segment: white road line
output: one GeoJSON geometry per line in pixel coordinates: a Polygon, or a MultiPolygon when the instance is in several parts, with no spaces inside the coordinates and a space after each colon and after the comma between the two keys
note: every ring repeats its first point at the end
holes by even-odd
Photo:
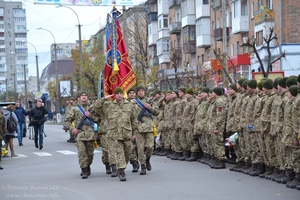
{"type": "Polygon", "coordinates": [[[28,157],[26,155],[22,154],[16,154],[19,156],[15,157],[12,158],[23,158],[28,157]]]}
{"type": "Polygon", "coordinates": [[[37,155],[38,156],[42,156],[40,157],[45,156],[52,156],[52,154],[45,152],[34,152],[32,153],[37,155]]]}
{"type": "Polygon", "coordinates": [[[102,153],[101,149],[100,151],[98,150],[97,150],[94,150],[94,153],[102,153]]]}
{"type": "Polygon", "coordinates": [[[61,150],[56,152],[66,155],[70,155],[77,154],[77,153],[72,151],[66,150],[61,150]]]}

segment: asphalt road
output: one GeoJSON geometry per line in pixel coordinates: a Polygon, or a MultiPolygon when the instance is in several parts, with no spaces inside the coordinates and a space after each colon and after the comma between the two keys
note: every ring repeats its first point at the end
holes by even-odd
{"type": "Polygon", "coordinates": [[[0,199],[33,199],[94,200],[98,199],[116,200],[120,199],[125,200],[139,200],[158,199],[163,200],[167,199],[178,200],[193,199],[228,200],[275,200],[300,200],[300,191],[286,188],[285,185],[276,183],[271,181],[234,172],[230,172],[228,169],[216,170],[211,169],[206,165],[197,162],[173,161],[165,157],[154,156],[151,160],[153,169],[144,176],[131,172],[132,167],[129,164],[126,171],[127,182],[120,182],[118,178],[113,178],[105,174],[105,168],[101,160],[101,148],[96,149],[95,154],[94,161],[91,167],[92,171],[92,175],[86,180],[81,179],[77,155],[77,150],[75,144],[67,143],[68,136],[59,125],[50,125],[46,124],[45,129],[47,136],[44,140],[44,150],[39,150],[34,147],[34,142],[27,137],[23,139],[24,146],[20,147],[17,144],[17,139],[15,139],[15,150],[19,157],[15,158],[2,158],[1,164],[5,169],[0,171],[0,199]]]}

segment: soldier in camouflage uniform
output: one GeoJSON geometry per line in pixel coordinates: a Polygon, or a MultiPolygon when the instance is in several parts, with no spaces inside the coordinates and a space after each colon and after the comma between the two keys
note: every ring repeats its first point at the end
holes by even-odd
{"type": "Polygon", "coordinates": [[[199,156],[199,147],[198,138],[194,133],[195,115],[199,102],[196,98],[193,97],[194,93],[194,89],[190,88],[186,90],[187,105],[186,103],[186,105],[183,112],[183,124],[182,130],[186,132],[186,138],[188,145],[190,148],[191,156],[188,158],[186,158],[186,161],[197,161],[197,160],[199,156]]]}
{"type": "MultiPolygon", "coordinates": [[[[82,129],[77,129],[76,125],[77,126],[81,120],[83,116],[83,114],[79,108],[80,107],[72,107],[68,116],[65,121],[65,126],[73,132],[71,133],[77,135],[76,140],[76,146],[78,150],[78,155],[80,168],[82,169],[82,179],[86,179],[91,174],[91,170],[90,165],[92,164],[94,152],[94,140],[96,139],[94,130],[90,122],[86,119],[84,123],[81,128],[82,129]],[[76,127],[72,127],[72,122],[74,122],[76,127]]],[[[78,103],[82,108],[85,112],[85,116],[90,119],[96,121],[94,116],[88,111],[90,104],[88,104],[88,96],[86,92],[81,92],[80,97],[80,102],[78,103]]]]}
{"type": "MultiPolygon", "coordinates": [[[[181,157],[178,157],[178,160],[184,160],[188,157],[190,156],[190,146],[188,145],[187,136],[187,131],[186,131],[182,129],[183,125],[183,113],[184,109],[187,104],[187,100],[185,96],[186,90],[186,88],[179,88],[178,90],[179,98],[179,102],[177,106],[176,107],[176,128],[178,132],[179,136],[179,142],[182,150],[182,154],[181,157]]],[[[178,152],[181,154],[181,151],[178,152]]]]}
{"type": "MultiPolygon", "coordinates": [[[[138,133],[136,133],[135,138],[138,150],[138,154],[139,160],[141,164],[141,170],[140,175],[145,175],[146,173],[146,168],[149,172],[152,168],[150,162],[151,154],[152,156],[153,146],[154,137],[153,134],[153,121],[151,117],[145,116],[142,118],[143,122],[138,122],[138,133]]],[[[139,116],[138,115],[142,110],[142,106],[143,106],[154,116],[158,116],[159,112],[156,108],[152,107],[151,106],[150,104],[146,102],[145,94],[145,90],[143,86],[138,86],[137,89],[137,99],[134,99],[130,102],[134,105],[135,117],[139,116]],[[140,101],[143,105],[138,104],[140,101]]]]}
{"type": "Polygon", "coordinates": [[[120,181],[126,181],[125,169],[128,162],[129,162],[129,158],[131,154],[131,140],[135,139],[135,135],[137,135],[137,122],[134,107],[128,100],[124,99],[123,94],[124,91],[118,86],[114,91],[115,100],[111,102],[105,100],[107,99],[113,96],[113,95],[106,96],[106,97],[99,100],[95,106],[98,107],[105,106],[106,108],[104,111],[106,117],[108,121],[107,127],[107,131],[109,135],[113,135],[115,141],[115,145],[117,157],[117,165],[120,181]]]}
{"type": "MultiPolygon", "coordinates": [[[[6,127],[5,119],[2,113],[0,113],[0,160],[1,162],[2,154],[2,140],[5,138],[6,130],[7,132],[6,127]]],[[[0,164],[0,170],[4,169],[2,168],[0,164]]]]}
{"type": "MultiPolygon", "coordinates": [[[[300,122],[299,124],[300,118],[300,89],[292,85],[289,89],[290,94],[296,98],[293,101],[292,108],[291,113],[292,111],[292,125],[293,127],[292,132],[289,137],[285,143],[287,147],[288,145],[291,152],[291,153],[289,161],[293,167],[295,175],[295,177],[293,181],[288,182],[286,186],[293,189],[295,188],[299,190],[300,190],[300,144],[299,146],[300,140],[300,122]]],[[[297,79],[298,85],[300,82],[300,74],[297,79]]]]}
{"type": "MultiPolygon", "coordinates": [[[[65,114],[65,118],[67,118],[70,113],[70,111],[73,105],[71,104],[73,104],[73,100],[69,99],[71,100],[66,100],[65,114]]],[[[68,142],[73,143],[77,142],[75,140],[75,135],[72,134],[70,130],[65,130],[69,132],[70,138],[66,141],[68,142]]]]}
{"type": "Polygon", "coordinates": [[[199,145],[203,153],[203,157],[200,159],[198,161],[203,163],[209,160],[210,155],[209,157],[208,147],[206,141],[208,139],[206,139],[209,134],[207,132],[207,120],[206,122],[207,112],[209,104],[208,100],[207,100],[209,92],[210,91],[208,87],[204,87],[201,91],[197,98],[199,102],[199,104],[197,108],[195,116],[194,133],[198,138],[199,145]]]}
{"type": "MultiPolygon", "coordinates": [[[[162,115],[163,111],[163,107],[160,100],[161,100],[161,91],[159,90],[155,90],[153,93],[153,97],[151,105],[160,111],[158,116],[154,116],[154,120],[153,121],[156,127],[157,131],[157,133],[161,131],[160,127],[159,126],[160,121],[163,117],[162,115]]],[[[153,155],[158,155],[161,151],[163,147],[162,145],[160,146],[157,145],[154,138],[154,148],[153,155]]]]}
{"type": "MultiPolygon", "coordinates": [[[[131,150],[130,160],[130,164],[132,164],[133,170],[132,168],[132,172],[138,172],[139,167],[138,158],[137,146],[135,141],[132,141],[131,150]]],[[[127,91],[127,97],[128,101],[130,101],[136,97],[136,92],[134,88],[132,88],[127,91]]]]}
{"type": "Polygon", "coordinates": [[[223,89],[219,87],[215,87],[212,91],[211,96],[210,94],[211,102],[211,103],[208,109],[207,116],[208,130],[208,134],[212,134],[212,136],[213,154],[215,158],[215,162],[212,162],[210,166],[211,168],[218,169],[226,168],[225,163],[226,158],[224,144],[224,139],[223,135],[225,127],[226,113],[225,109],[224,108],[225,103],[221,97],[223,94],[223,89]]]}

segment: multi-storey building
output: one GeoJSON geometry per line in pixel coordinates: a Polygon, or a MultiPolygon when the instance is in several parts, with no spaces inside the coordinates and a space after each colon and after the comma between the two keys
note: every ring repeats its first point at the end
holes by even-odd
{"type": "Polygon", "coordinates": [[[26,11],[22,7],[22,2],[10,2],[1,0],[0,3],[0,82],[3,83],[7,81],[7,84],[1,84],[1,90],[4,91],[8,90],[12,90],[18,93],[21,93],[25,91],[25,82],[24,80],[28,78],[28,51],[26,42],[27,40],[26,17],[26,11]]]}
{"type": "MultiPolygon", "coordinates": [[[[68,58],[71,58],[72,54],[71,55],[72,50],[76,49],[76,48],[78,49],[79,44],[77,43],[57,43],[56,46],[57,60],[68,58]]],[[[54,45],[53,43],[50,48],[51,52],[51,61],[55,60],[55,56],[54,45]]]]}

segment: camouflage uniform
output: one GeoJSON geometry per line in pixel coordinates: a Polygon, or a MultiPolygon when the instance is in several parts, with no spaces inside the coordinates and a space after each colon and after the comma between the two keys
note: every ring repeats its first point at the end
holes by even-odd
{"type": "MultiPolygon", "coordinates": [[[[182,129],[183,125],[183,113],[184,109],[187,104],[187,100],[185,96],[183,96],[179,98],[179,102],[177,106],[176,107],[176,128],[178,132],[179,136],[179,143],[181,147],[182,150],[187,154],[188,150],[189,152],[190,147],[188,144],[187,135],[187,131],[186,131],[182,129]]],[[[179,152],[181,152],[180,150],[179,152]]]]}
{"type": "Polygon", "coordinates": [[[163,117],[161,124],[159,125],[162,130],[161,135],[162,133],[162,140],[164,144],[164,147],[167,152],[167,154],[169,154],[171,149],[170,134],[170,130],[167,125],[169,117],[169,110],[171,105],[170,100],[168,101],[166,101],[165,105],[164,103],[163,117]]]}
{"type": "Polygon", "coordinates": [[[294,101],[292,109],[292,115],[293,129],[293,133],[292,137],[294,141],[293,151],[291,157],[291,162],[294,169],[294,172],[297,174],[298,178],[298,182],[300,182],[300,148],[299,144],[300,140],[300,101],[300,96],[299,92],[297,96],[294,100],[294,101]],[[294,144],[298,142],[298,145],[296,145],[294,144]],[[298,141],[297,140],[298,138],[298,141]]]}
{"type": "MultiPolygon", "coordinates": [[[[94,141],[96,137],[94,130],[90,123],[86,120],[79,131],[76,138],[76,144],[78,151],[79,164],[82,169],[88,168],[92,163],[93,159],[94,151],[94,141]]],[[[65,121],[65,126],[71,130],[69,131],[73,131],[73,130],[81,120],[83,115],[82,113],[77,106],[76,107],[72,107],[68,116],[65,121]],[[76,123],[75,124],[75,127],[72,127],[72,122],[76,123]]],[[[89,109],[90,105],[87,103],[83,104],[79,103],[83,110],[87,111],[89,109]]],[[[95,116],[91,115],[91,119],[95,121],[97,121],[95,116]]]]}
{"type": "MultiPolygon", "coordinates": [[[[141,165],[145,165],[147,159],[149,160],[151,157],[153,149],[153,143],[154,139],[153,132],[153,120],[149,117],[144,116],[146,117],[143,117],[143,123],[139,122],[138,125],[138,133],[136,133],[136,141],[138,152],[139,162],[140,160],[141,165]],[[146,156],[144,152],[144,151],[146,148],[146,156]]],[[[139,113],[140,113],[142,109],[136,101],[136,99],[134,99],[130,102],[134,105],[135,117],[137,117],[139,113]]],[[[152,107],[150,111],[153,116],[158,116],[159,112],[155,107],[152,107]]],[[[146,102],[146,98],[142,98],[138,97],[138,98],[144,105],[146,102]]]]}
{"type": "Polygon", "coordinates": [[[174,151],[175,152],[177,153],[177,157],[182,153],[182,149],[179,138],[179,130],[177,129],[177,125],[176,123],[177,119],[176,110],[177,106],[181,103],[180,102],[178,98],[174,99],[176,100],[172,100],[169,110],[169,119],[168,126],[171,132],[171,134],[170,138],[172,147],[174,151]]]}
{"type": "Polygon", "coordinates": [[[224,100],[220,97],[215,98],[217,99],[212,99],[209,107],[207,113],[208,133],[208,134],[212,134],[213,155],[220,161],[225,161],[226,159],[225,153],[224,142],[223,134],[225,127],[226,112],[224,108],[225,104],[224,100]],[[218,133],[214,133],[214,129],[218,131],[218,133]]]}
{"type": "Polygon", "coordinates": [[[190,151],[195,154],[197,152],[199,152],[199,147],[198,143],[197,138],[198,137],[194,136],[193,130],[195,122],[195,115],[197,107],[199,103],[199,101],[193,97],[192,97],[188,99],[187,98],[187,103],[185,107],[184,108],[182,118],[182,130],[187,133],[186,136],[185,140],[186,140],[190,151]]]}

